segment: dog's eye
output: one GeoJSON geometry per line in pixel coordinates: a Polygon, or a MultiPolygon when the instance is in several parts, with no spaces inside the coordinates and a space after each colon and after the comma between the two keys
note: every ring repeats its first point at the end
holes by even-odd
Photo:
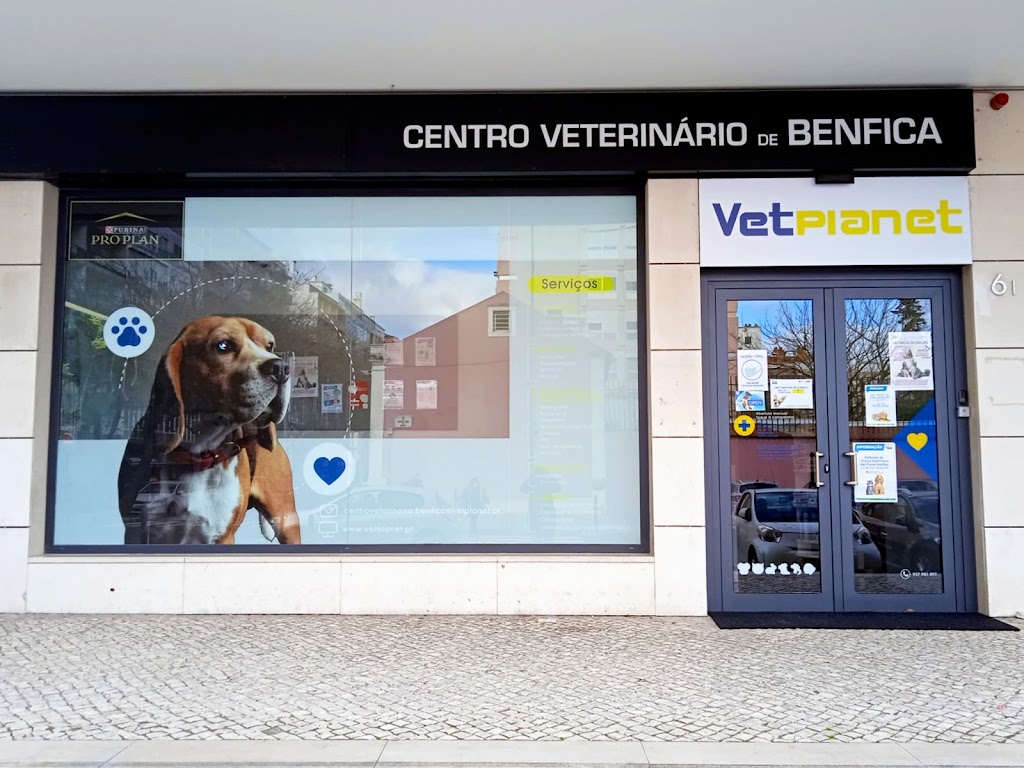
{"type": "Polygon", "coordinates": [[[273,351],[275,347],[275,342],[270,340],[267,344],[266,348],[268,352],[273,352],[273,351]]]}
{"type": "Polygon", "coordinates": [[[229,340],[224,339],[217,342],[215,346],[218,351],[226,353],[234,350],[234,344],[229,340]]]}

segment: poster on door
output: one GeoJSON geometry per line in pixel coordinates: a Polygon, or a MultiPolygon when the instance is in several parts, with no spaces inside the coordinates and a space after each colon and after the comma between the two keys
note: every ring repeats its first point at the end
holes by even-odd
{"type": "Polygon", "coordinates": [[[772,379],[771,383],[771,408],[776,409],[814,409],[813,392],[813,379],[772,379]]]}
{"type": "Polygon", "coordinates": [[[768,363],[766,350],[737,350],[738,390],[764,392],[769,389],[768,378],[768,363]]]}
{"type": "Polygon", "coordinates": [[[897,473],[896,444],[891,442],[859,442],[853,444],[856,484],[854,488],[854,501],[858,503],[889,502],[897,502],[897,473]]]}
{"type": "Polygon", "coordinates": [[[865,427],[891,427],[895,425],[896,419],[896,395],[895,388],[890,385],[865,385],[865,427]]]}
{"type": "Polygon", "coordinates": [[[890,382],[895,390],[934,390],[931,332],[889,332],[888,337],[888,347],[890,371],[890,382]]]}
{"type": "Polygon", "coordinates": [[[736,412],[762,412],[766,410],[766,405],[764,392],[744,391],[736,392],[734,400],[735,408],[736,412]]]}

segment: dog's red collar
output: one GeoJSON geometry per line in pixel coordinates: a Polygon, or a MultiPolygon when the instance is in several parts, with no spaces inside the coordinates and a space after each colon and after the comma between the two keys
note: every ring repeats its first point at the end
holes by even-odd
{"type": "Polygon", "coordinates": [[[194,472],[204,471],[225,463],[236,457],[243,451],[257,444],[257,438],[253,435],[238,441],[227,441],[214,450],[206,451],[197,454],[184,449],[176,450],[167,454],[166,459],[168,463],[184,465],[194,472]]]}

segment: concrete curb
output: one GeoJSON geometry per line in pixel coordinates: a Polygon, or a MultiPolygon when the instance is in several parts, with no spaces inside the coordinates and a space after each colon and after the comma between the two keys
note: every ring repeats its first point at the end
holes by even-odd
{"type": "Polygon", "coordinates": [[[0,741],[0,766],[58,766],[62,768],[114,768],[118,766],[219,765],[332,766],[439,766],[443,765],[532,766],[772,766],[967,766],[1024,767],[1024,744],[985,745],[929,743],[709,743],[563,741],[559,742],[419,741],[340,741],[268,740],[255,741],[197,740],[187,741],[0,741]]]}

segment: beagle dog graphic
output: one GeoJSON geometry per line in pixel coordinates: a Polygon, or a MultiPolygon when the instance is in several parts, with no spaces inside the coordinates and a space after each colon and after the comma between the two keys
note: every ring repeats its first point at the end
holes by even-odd
{"type": "Polygon", "coordinates": [[[231,544],[248,510],[256,509],[264,538],[284,544],[300,544],[300,528],[295,506],[290,461],[277,439],[277,425],[284,417],[290,401],[290,368],[275,351],[275,339],[267,329],[246,318],[211,316],[193,320],[181,330],[158,365],[147,410],[135,427],[124,452],[118,478],[119,508],[125,527],[125,544],[231,544]]]}

